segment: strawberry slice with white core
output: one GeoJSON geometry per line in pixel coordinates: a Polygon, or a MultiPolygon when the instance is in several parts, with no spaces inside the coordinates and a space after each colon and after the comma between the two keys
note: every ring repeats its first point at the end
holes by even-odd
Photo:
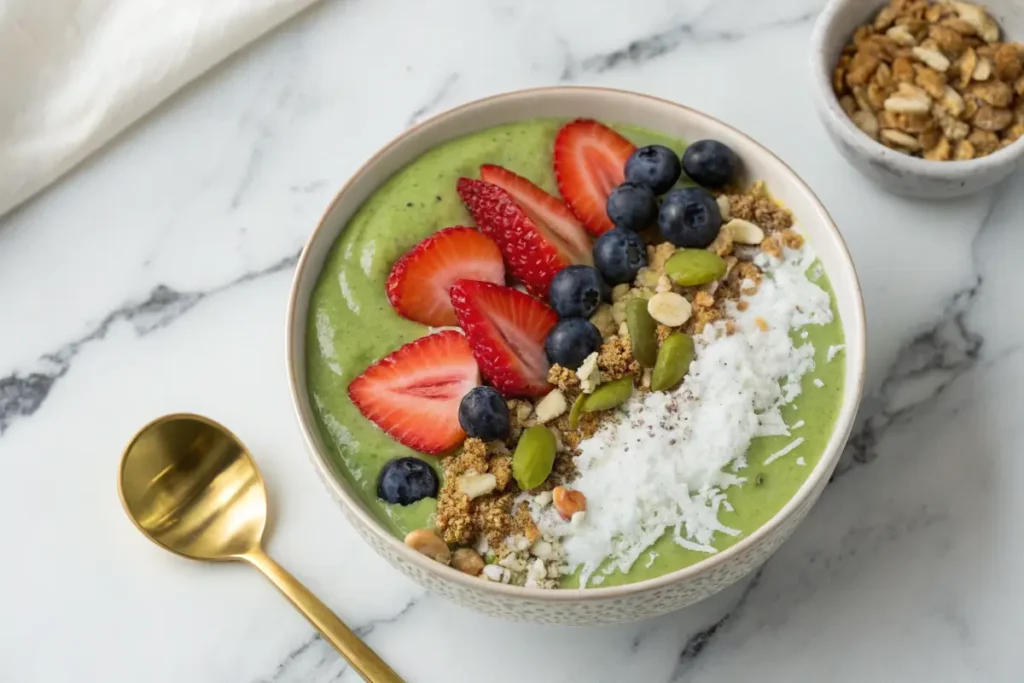
{"type": "Polygon", "coordinates": [[[582,224],[561,200],[545,191],[527,179],[497,165],[483,165],[480,169],[481,180],[498,186],[508,192],[520,208],[524,210],[544,237],[549,241],[573,264],[592,265],[592,243],[582,224]]]}
{"type": "Polygon", "coordinates": [[[554,311],[540,301],[518,290],[483,282],[460,280],[451,287],[451,298],[460,324],[464,330],[481,371],[486,379],[506,397],[539,397],[549,392],[552,387],[546,380],[550,365],[544,349],[545,339],[558,320],[554,311]]]}
{"type": "Polygon", "coordinates": [[[556,273],[572,263],[571,259],[559,249],[558,244],[547,236],[513,198],[507,191],[491,183],[461,177],[457,184],[457,191],[472,214],[481,232],[494,240],[500,249],[509,270],[533,294],[542,298],[546,298],[550,282],[556,273]]]}
{"type": "Polygon", "coordinates": [[[458,325],[449,295],[450,286],[458,279],[472,279],[504,284],[505,272],[501,251],[494,242],[475,228],[456,226],[436,232],[418,244],[395,263],[386,283],[387,296],[394,309],[402,316],[420,323],[436,327],[458,325]]]}
{"type": "Polygon", "coordinates": [[[467,437],[458,421],[458,411],[461,400],[468,391],[480,384],[480,372],[467,338],[456,330],[447,330],[420,338],[405,345],[372,365],[349,384],[348,391],[349,397],[362,414],[397,441],[420,452],[432,454],[444,453],[458,446],[467,437]]]}
{"type": "Polygon", "coordinates": [[[594,120],[578,119],[564,125],[556,136],[554,150],[554,168],[560,193],[569,207],[591,235],[599,236],[614,227],[606,212],[607,199],[613,189],[624,182],[624,171],[625,163],[636,148],[631,142],[613,130],[594,120]]]}

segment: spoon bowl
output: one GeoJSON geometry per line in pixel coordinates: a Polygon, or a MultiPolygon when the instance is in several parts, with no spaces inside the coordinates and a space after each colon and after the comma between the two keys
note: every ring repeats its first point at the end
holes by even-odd
{"type": "Polygon", "coordinates": [[[244,560],[262,572],[309,620],[365,680],[375,683],[402,683],[402,679],[333,614],[331,610],[262,550],[261,542],[267,519],[266,487],[253,458],[242,442],[229,429],[201,415],[173,414],[156,419],[142,428],[130,441],[121,459],[118,486],[123,506],[136,527],[154,543],[186,558],[210,561],[244,560]]]}
{"type": "Polygon", "coordinates": [[[144,427],[129,444],[122,461],[120,493],[129,517],[146,536],[166,549],[192,559],[220,561],[238,559],[260,547],[267,516],[267,500],[264,482],[252,457],[237,437],[225,428],[201,416],[189,415],[171,415],[159,419],[144,427]]]}

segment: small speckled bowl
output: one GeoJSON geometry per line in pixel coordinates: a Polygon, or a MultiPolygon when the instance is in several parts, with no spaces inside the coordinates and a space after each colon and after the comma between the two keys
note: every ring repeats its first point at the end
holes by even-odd
{"type": "MultiPolygon", "coordinates": [[[[858,171],[887,191],[907,197],[926,199],[946,199],[964,196],[992,186],[1015,171],[1024,156],[1024,138],[988,156],[967,161],[931,161],[902,154],[872,139],[857,128],[840,106],[831,85],[831,75],[842,49],[852,36],[857,27],[867,22],[889,0],[829,0],[817,20],[812,34],[810,60],[814,93],[820,118],[841,153],[858,171]]],[[[985,0],[981,2],[1002,28],[1005,36],[1023,38],[1024,34],[1024,3],[1019,0],[985,0]]]]}
{"type": "Polygon", "coordinates": [[[629,92],[591,88],[559,87],[507,93],[461,106],[406,131],[369,160],[338,193],[301,254],[290,297],[287,327],[287,361],[293,403],[315,467],[343,512],[367,543],[397,569],[432,591],[487,614],[516,620],[577,625],[631,621],[674,611],[720,591],[760,566],[789,536],[812,507],[828,481],[851,430],[862,390],[865,356],[865,329],[863,303],[857,277],[845,244],[830,216],[806,184],[780,159],[746,135],[706,115],[671,102],[629,92]],[[646,127],[686,141],[713,137],[731,146],[743,160],[748,179],[763,179],[775,196],[795,213],[798,225],[814,247],[831,280],[845,331],[846,374],[842,403],[832,435],[821,458],[797,493],[771,520],[732,547],[684,569],[637,583],[606,588],[547,590],[504,585],[469,576],[435,562],[405,546],[379,523],[347,481],[316,423],[307,388],[305,356],[309,299],[329,250],[362,203],[394,173],[439,144],[485,128],[535,117],[585,117],[646,127]]]}

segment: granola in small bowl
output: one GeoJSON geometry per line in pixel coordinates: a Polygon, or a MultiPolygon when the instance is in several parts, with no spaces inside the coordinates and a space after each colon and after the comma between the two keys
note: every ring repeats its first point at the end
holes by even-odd
{"type": "Polygon", "coordinates": [[[942,200],[966,196],[995,185],[1015,171],[1024,157],[1024,144],[1017,144],[1024,129],[1024,83],[1019,72],[1024,65],[1021,38],[1024,34],[1024,17],[1016,0],[991,0],[984,5],[944,0],[828,0],[816,20],[810,42],[813,95],[820,121],[839,152],[856,170],[886,192],[919,199],[942,200]]]}
{"type": "Polygon", "coordinates": [[[892,0],[856,30],[833,68],[833,88],[844,111],[866,135],[897,151],[933,161],[960,161],[983,157],[1017,141],[1024,133],[1024,44],[1009,40],[993,17],[982,7],[971,3],[919,0],[892,0]]]}

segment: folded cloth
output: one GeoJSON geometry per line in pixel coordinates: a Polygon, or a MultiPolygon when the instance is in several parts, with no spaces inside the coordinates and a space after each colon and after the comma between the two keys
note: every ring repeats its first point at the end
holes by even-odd
{"type": "Polygon", "coordinates": [[[0,0],[0,215],[46,186],[191,80],[316,0],[0,0]]]}

